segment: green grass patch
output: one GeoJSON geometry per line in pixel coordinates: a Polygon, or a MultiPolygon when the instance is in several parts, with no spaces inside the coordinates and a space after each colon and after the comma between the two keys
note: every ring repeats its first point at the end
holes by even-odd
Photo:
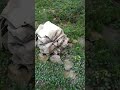
{"type": "MultiPolygon", "coordinates": [[[[55,24],[59,26],[63,29],[65,33],[70,39],[74,39],[78,40],[80,37],[85,35],[85,7],[84,0],[41,0],[36,0],[35,3],[35,14],[36,18],[35,19],[38,24],[45,23],[46,21],[50,21],[55,24]]],[[[73,61],[74,65],[74,66],[73,70],[77,73],[78,77],[78,78],[75,84],[71,83],[71,82],[69,78],[68,79],[64,78],[64,66],[62,65],[55,64],[51,62],[43,63],[41,62],[36,58],[35,70],[36,82],[36,90],[56,90],[59,88],[61,88],[65,90],[84,90],[85,88],[85,55],[84,51],[80,45],[79,41],[78,43],[74,44],[73,47],[69,48],[66,48],[61,56],[63,62],[67,56],[69,59],[73,61]]],[[[38,50],[36,50],[36,55],[37,57],[38,51],[38,50]]]]}

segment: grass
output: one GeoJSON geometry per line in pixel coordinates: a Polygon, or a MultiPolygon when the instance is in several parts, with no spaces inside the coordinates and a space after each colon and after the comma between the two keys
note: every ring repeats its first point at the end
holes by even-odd
{"type": "MultiPolygon", "coordinates": [[[[84,4],[84,0],[79,0],[81,1],[76,0],[70,1],[72,0],[41,0],[36,0],[35,3],[36,4],[35,9],[36,23],[39,24],[43,23],[47,21],[52,21],[50,22],[54,23],[62,28],[67,36],[72,40],[80,40],[78,39],[86,34],[84,34],[85,28],[85,21],[84,4]]],[[[39,61],[37,57],[36,58],[35,67],[36,89],[37,90],[56,90],[61,88],[65,90],[84,90],[85,88],[85,55],[84,50],[78,41],[77,43],[73,45],[73,47],[65,49],[63,54],[61,56],[62,60],[64,61],[66,57],[70,56],[69,59],[74,62],[74,66],[73,70],[78,74],[78,78],[76,82],[77,83],[71,83],[70,79],[68,78],[69,79],[64,78],[63,74],[64,70],[64,66],[62,65],[55,64],[51,62],[43,63],[39,61]]],[[[38,53],[38,51],[37,50],[36,53],[36,57],[38,53]]]]}
{"type": "MultiPolygon", "coordinates": [[[[118,90],[120,85],[119,86],[120,71],[119,69],[120,65],[118,65],[119,61],[118,59],[120,58],[118,55],[120,53],[119,50],[120,44],[118,44],[118,46],[114,44],[115,45],[110,48],[108,47],[114,43],[114,42],[107,44],[103,37],[103,39],[102,39],[95,41],[94,48],[93,50],[92,48],[92,52],[88,52],[88,54],[86,50],[86,68],[87,72],[88,72],[90,73],[86,74],[86,82],[87,80],[86,87],[87,85],[89,86],[96,90],[116,90],[114,89],[118,90]],[[88,59],[91,59],[88,65],[88,59]],[[90,71],[88,70],[93,70],[91,71],[89,72],[90,71]],[[94,57],[93,55],[94,53],[94,57]]],[[[85,33],[86,33],[86,37],[90,38],[90,34],[88,34],[92,31],[95,31],[99,33],[101,33],[104,29],[105,26],[114,28],[114,30],[119,31],[120,29],[120,22],[119,24],[120,18],[120,6],[119,8],[120,3],[117,3],[117,0],[102,0],[98,1],[96,0],[94,1],[87,1],[86,4],[86,29],[87,29],[85,33]]]]}

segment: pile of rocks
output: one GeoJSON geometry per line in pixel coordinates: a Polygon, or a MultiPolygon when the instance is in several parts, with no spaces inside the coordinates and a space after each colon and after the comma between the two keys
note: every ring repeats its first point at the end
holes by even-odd
{"type": "Polygon", "coordinates": [[[40,60],[46,61],[50,58],[51,61],[54,62],[62,63],[61,59],[60,58],[60,54],[64,48],[68,46],[69,37],[68,39],[67,37],[64,33],[62,29],[49,21],[45,22],[47,23],[41,24],[39,25],[35,33],[36,35],[36,46],[40,49],[40,53],[39,54],[40,60]]]}
{"type": "Polygon", "coordinates": [[[35,43],[38,48],[39,48],[40,52],[38,56],[39,60],[44,61],[42,62],[47,62],[45,61],[49,60],[54,63],[63,64],[64,64],[64,74],[65,78],[71,78],[72,80],[76,79],[76,75],[78,75],[72,70],[73,66],[73,63],[68,59],[67,59],[63,61],[61,60],[60,53],[62,53],[62,50],[69,45],[68,44],[69,39],[64,33],[62,29],[49,21],[45,22],[47,23],[41,24],[39,25],[37,29],[35,35],[36,33],[36,43],[35,43]]]}

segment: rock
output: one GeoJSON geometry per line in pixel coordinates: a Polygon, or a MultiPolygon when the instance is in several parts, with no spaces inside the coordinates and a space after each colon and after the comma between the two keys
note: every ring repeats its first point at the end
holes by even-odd
{"type": "Polygon", "coordinates": [[[65,78],[77,79],[76,78],[77,74],[72,70],[68,71],[64,71],[64,74],[65,78]]]}
{"type": "MultiPolygon", "coordinates": [[[[50,53],[48,54],[54,53],[54,51],[54,50],[59,49],[63,49],[68,46],[69,37],[68,39],[64,32],[61,28],[54,24],[49,21],[48,21],[43,24],[39,25],[36,31],[35,30],[36,39],[37,37],[36,43],[35,43],[38,48],[39,48],[41,53],[48,53],[46,54],[50,53]]],[[[59,51],[57,52],[55,52],[56,55],[56,53],[60,53],[59,51]]]]}
{"type": "Polygon", "coordinates": [[[68,39],[67,36],[64,40],[64,41],[61,46],[64,48],[68,46],[69,37],[68,39]]]}
{"type": "Polygon", "coordinates": [[[70,47],[73,47],[73,44],[72,43],[68,43],[69,48],[70,47]]]}
{"type": "Polygon", "coordinates": [[[72,40],[73,45],[74,44],[78,43],[78,40],[74,40],[76,39],[72,40]]]}
{"type": "Polygon", "coordinates": [[[73,63],[69,60],[68,59],[64,61],[64,66],[65,70],[69,70],[73,67],[73,63]]]}
{"type": "Polygon", "coordinates": [[[53,53],[53,55],[60,55],[60,53],[62,49],[60,48],[56,48],[53,53]]]}
{"type": "Polygon", "coordinates": [[[54,63],[63,64],[63,63],[59,55],[53,55],[50,57],[50,61],[54,63]]]}
{"type": "Polygon", "coordinates": [[[38,59],[41,61],[46,62],[49,58],[49,56],[48,55],[44,55],[40,53],[38,56],[38,59]]]}

